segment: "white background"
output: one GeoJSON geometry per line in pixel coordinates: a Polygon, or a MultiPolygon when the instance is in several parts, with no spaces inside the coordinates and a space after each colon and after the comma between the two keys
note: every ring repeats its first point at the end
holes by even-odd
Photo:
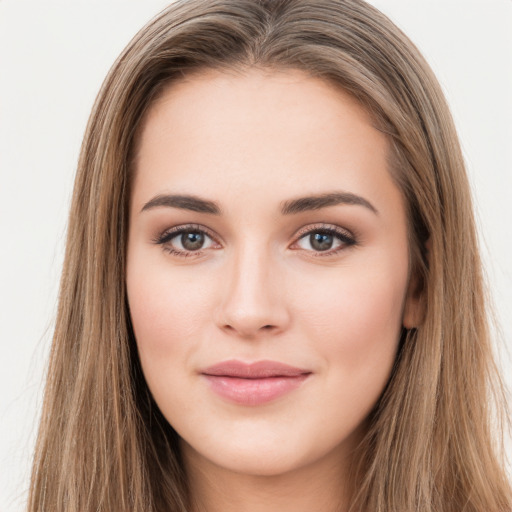
{"type": "MultiPolygon", "coordinates": [[[[116,57],[140,27],[167,4],[165,0],[76,0],[72,1],[0,0],[0,512],[22,511],[24,505],[43,387],[43,376],[49,350],[63,250],[67,213],[80,143],[94,98],[106,73],[116,57]]],[[[501,363],[510,387],[512,380],[512,364],[503,347],[512,345],[512,0],[372,0],[374,4],[391,17],[419,46],[436,72],[448,97],[459,131],[474,191],[487,271],[503,332],[501,363]]]]}

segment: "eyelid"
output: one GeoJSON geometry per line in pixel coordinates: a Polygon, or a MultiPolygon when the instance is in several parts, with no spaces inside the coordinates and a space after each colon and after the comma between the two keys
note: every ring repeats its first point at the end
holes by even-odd
{"type": "Polygon", "coordinates": [[[303,227],[295,234],[293,242],[290,247],[294,250],[301,250],[310,253],[315,257],[331,256],[358,244],[358,237],[351,231],[336,225],[323,223],[318,223],[303,227]],[[331,234],[337,237],[343,242],[342,246],[337,248],[324,251],[315,251],[292,247],[306,236],[316,232],[322,232],[331,234]]]}
{"type": "MultiPolygon", "coordinates": [[[[223,245],[219,241],[219,237],[215,234],[207,227],[199,224],[183,224],[175,226],[166,229],[159,234],[152,240],[155,244],[164,246],[177,236],[185,232],[199,232],[209,237],[213,242],[219,246],[223,245]]],[[[196,255],[202,253],[204,249],[199,249],[196,251],[183,251],[173,248],[171,253],[178,255],[196,255]]]]}
{"type": "MultiPolygon", "coordinates": [[[[336,225],[324,223],[316,223],[303,227],[295,233],[292,244],[289,247],[293,250],[299,250],[310,253],[313,257],[331,256],[352,246],[357,245],[358,241],[357,236],[351,231],[336,225]],[[292,247],[305,237],[316,232],[322,232],[331,234],[336,237],[342,242],[341,246],[334,249],[330,249],[325,251],[317,251],[294,247],[292,247]]],[[[155,244],[160,245],[173,254],[179,256],[197,256],[212,248],[200,249],[193,251],[184,251],[171,247],[165,247],[171,240],[182,233],[192,231],[201,232],[212,240],[217,246],[215,249],[221,248],[223,244],[219,241],[219,237],[208,228],[199,224],[192,223],[174,226],[166,229],[159,234],[152,240],[155,244]]]]}
{"type": "Polygon", "coordinates": [[[354,239],[356,238],[354,234],[349,230],[333,224],[323,223],[315,223],[303,227],[297,231],[294,237],[297,240],[301,238],[305,235],[317,231],[323,231],[330,232],[354,239]]]}

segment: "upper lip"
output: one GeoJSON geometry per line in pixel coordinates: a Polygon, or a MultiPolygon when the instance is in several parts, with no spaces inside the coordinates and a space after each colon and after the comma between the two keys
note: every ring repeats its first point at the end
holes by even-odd
{"type": "Polygon", "coordinates": [[[227,377],[252,379],[278,377],[297,377],[303,375],[311,374],[311,371],[299,368],[275,361],[264,360],[251,363],[246,363],[235,360],[227,360],[211,366],[201,371],[202,374],[210,376],[223,376],[227,377]]]}

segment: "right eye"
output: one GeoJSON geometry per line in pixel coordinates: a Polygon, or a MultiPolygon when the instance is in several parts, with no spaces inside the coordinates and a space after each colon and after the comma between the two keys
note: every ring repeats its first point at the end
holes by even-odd
{"type": "Polygon", "coordinates": [[[180,226],[164,232],[155,242],[163,247],[167,251],[174,255],[185,257],[199,254],[204,250],[220,246],[215,241],[205,230],[189,226],[180,226]]]}

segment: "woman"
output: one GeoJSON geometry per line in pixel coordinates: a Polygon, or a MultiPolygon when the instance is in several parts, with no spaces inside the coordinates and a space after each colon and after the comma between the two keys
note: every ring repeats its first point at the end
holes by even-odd
{"type": "Polygon", "coordinates": [[[28,510],[202,510],[503,511],[512,509],[511,491],[491,438],[489,393],[501,404],[501,390],[491,355],[470,195],[455,130],[437,81],[413,45],[388,19],[362,1],[214,1],[192,0],[173,4],[134,38],[115,64],[98,97],[83,144],[74,193],[58,316],[28,510]]]}

